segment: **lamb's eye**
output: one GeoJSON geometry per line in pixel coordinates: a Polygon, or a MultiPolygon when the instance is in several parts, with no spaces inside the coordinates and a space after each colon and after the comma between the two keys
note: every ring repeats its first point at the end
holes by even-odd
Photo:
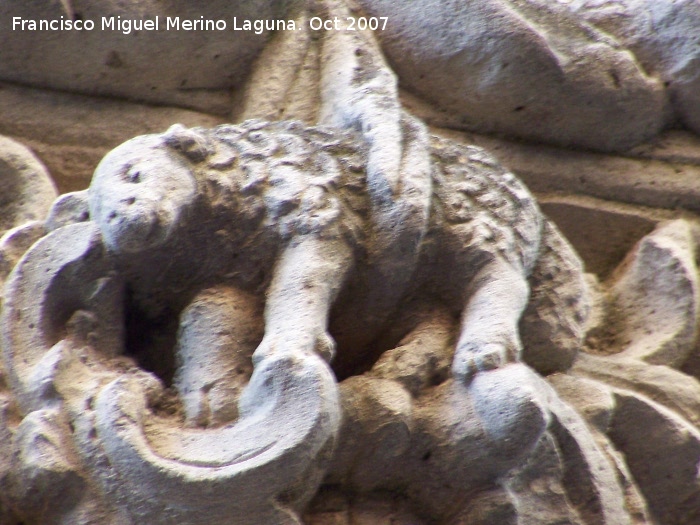
{"type": "Polygon", "coordinates": [[[129,169],[126,173],[126,180],[129,182],[133,183],[137,183],[141,181],[141,173],[139,170],[135,169],[129,169]]]}

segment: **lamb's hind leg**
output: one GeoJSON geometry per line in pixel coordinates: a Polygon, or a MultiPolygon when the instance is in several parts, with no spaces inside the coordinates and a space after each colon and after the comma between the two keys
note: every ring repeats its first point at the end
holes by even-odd
{"type": "Polygon", "coordinates": [[[471,284],[469,297],[462,315],[461,329],[456,348],[452,369],[454,376],[468,382],[476,372],[494,369],[519,359],[522,348],[518,328],[518,323],[529,299],[529,287],[525,274],[503,260],[496,258],[484,267],[476,276],[471,284]]]}
{"type": "Polygon", "coordinates": [[[188,307],[181,313],[176,351],[179,366],[174,383],[183,405],[187,425],[204,427],[224,424],[235,420],[238,415],[238,399],[252,372],[252,353],[263,336],[262,298],[230,286],[220,285],[199,293],[188,307]]]}

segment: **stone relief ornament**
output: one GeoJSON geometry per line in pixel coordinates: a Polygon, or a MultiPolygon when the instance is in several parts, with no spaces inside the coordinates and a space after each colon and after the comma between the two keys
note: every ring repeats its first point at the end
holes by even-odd
{"type": "Polygon", "coordinates": [[[392,0],[218,0],[194,7],[186,0],[140,0],[136,2],[72,0],[64,2],[40,0],[31,3],[15,1],[0,5],[0,19],[26,21],[72,19],[95,21],[93,31],[47,31],[11,30],[0,33],[0,81],[5,82],[0,101],[6,108],[0,118],[2,133],[24,139],[40,153],[64,192],[85,188],[98,160],[112,147],[137,134],[160,132],[176,121],[206,127],[258,117],[268,120],[303,120],[311,124],[327,116],[330,99],[345,100],[334,96],[343,80],[361,73],[343,65],[367,66],[368,59],[353,56],[355,48],[374,56],[373,48],[379,48],[400,81],[402,104],[433,126],[509,137],[579,149],[623,153],[672,129],[700,130],[698,107],[700,57],[695,36],[700,19],[700,8],[695,0],[479,0],[424,0],[398,3],[392,0]],[[166,31],[165,18],[178,16],[182,19],[226,21],[228,31],[166,31]],[[161,30],[126,34],[117,29],[101,28],[101,20],[145,21],[161,18],[161,30]],[[342,22],[343,29],[356,20],[389,20],[374,31],[317,30],[318,22],[342,22]],[[296,30],[233,31],[234,21],[293,22],[296,30]],[[196,49],[197,53],[183,53],[181,49],[196,49]],[[346,73],[333,76],[340,67],[346,73]]]}
{"type": "MultiPolygon", "coordinates": [[[[30,248],[8,280],[2,318],[5,371],[23,419],[15,431],[18,496],[42,520],[49,505],[58,523],[82,522],[88,515],[116,523],[297,523],[321,484],[351,493],[401,493],[405,507],[427,523],[473,523],[473,513],[494,512],[520,520],[530,506],[548,505],[571,523],[631,523],[633,509],[645,516],[645,503],[621,460],[537,372],[555,375],[554,385],[580,380],[567,372],[617,375],[601,355],[576,359],[589,317],[590,299],[580,260],[542,213],[525,187],[483,150],[434,137],[430,139],[431,202],[420,244],[403,247],[418,252],[418,263],[409,280],[374,279],[397,270],[392,259],[374,259],[372,232],[393,227],[372,223],[366,143],[358,132],[291,122],[249,121],[210,129],[188,129],[178,125],[161,134],[134,138],[107,155],[97,168],[90,190],[58,198],[49,215],[48,234],[30,248]],[[391,312],[367,294],[366,282],[385,288],[408,282],[391,312]],[[544,495],[531,487],[539,482],[550,487],[544,495]]],[[[663,292],[627,282],[645,280],[653,263],[662,271],[693,262],[688,253],[692,227],[683,221],[669,224],[643,242],[610,291],[622,329],[598,338],[622,341],[623,350],[614,362],[683,363],[692,347],[696,325],[665,319],[666,331],[650,335],[643,325],[658,315],[677,317],[663,303],[667,296],[682,298],[678,312],[696,308],[696,271],[667,278],[663,292]]],[[[633,395],[612,390],[618,405],[672,417],[633,395]]],[[[684,436],[684,447],[700,445],[697,431],[684,436]]],[[[594,414],[609,426],[614,416],[594,414]]],[[[616,431],[627,439],[623,419],[616,431]]]]}
{"type": "MultiPolygon", "coordinates": [[[[616,152],[654,135],[673,118],[693,130],[697,63],[687,37],[674,46],[673,32],[698,18],[693,2],[673,2],[661,8],[648,2],[463,2],[370,3],[320,2],[255,2],[266,16],[293,16],[303,30],[266,35],[238,34],[225,56],[239,89],[230,124],[174,125],[166,113],[154,114],[148,131],[112,149],[99,161],[88,189],[58,195],[44,167],[16,142],[0,143],[0,278],[2,282],[0,399],[0,524],[443,525],[690,525],[700,521],[700,393],[698,221],[692,213],[635,211],[640,231],[624,259],[606,272],[587,273],[581,258],[518,176],[466,136],[428,127],[414,113],[437,125],[491,131],[562,144],[616,152]],[[382,16],[389,7],[396,22],[387,32],[308,30],[310,18],[382,16]],[[480,38],[456,40],[449,35],[467,18],[480,38]],[[442,26],[437,33],[416,22],[426,8],[442,26]],[[633,12],[658,30],[638,33],[626,15],[633,12]],[[536,71],[541,82],[521,82],[526,71],[536,71]],[[411,94],[400,94],[393,68],[411,94]]],[[[142,99],[171,105],[188,100],[212,113],[228,99],[209,62],[203,61],[197,72],[208,87],[190,98],[175,69],[159,77],[149,63],[148,80],[165,83],[142,99]]],[[[143,87],[130,81],[128,59],[118,83],[95,69],[77,90],[138,97],[143,87]]],[[[67,10],[92,17],[112,4],[64,2],[67,10]]],[[[150,33],[142,43],[109,55],[109,69],[142,45],[161,45],[150,33]]],[[[559,150],[545,158],[575,163],[584,153],[559,150]]],[[[219,35],[202,49],[205,55],[231,37],[219,35]]]]}
{"type": "Polygon", "coordinates": [[[45,233],[41,224],[57,195],[56,189],[46,168],[30,150],[19,143],[8,138],[0,137],[0,190],[3,194],[0,198],[0,283],[4,283],[5,279],[24,252],[40,237],[45,233]]]}
{"type": "MultiPolygon", "coordinates": [[[[361,345],[353,321],[344,321],[344,315],[384,319],[396,313],[370,301],[363,286],[375,272],[391,275],[394,260],[374,260],[365,232],[384,227],[365,224],[371,218],[363,141],[356,134],[287,123],[250,122],[207,130],[173,127],[166,133],[135,138],[110,153],[98,167],[86,200],[77,194],[64,198],[88,205],[90,221],[61,226],[34,245],[10,279],[3,315],[8,376],[22,411],[42,425],[17,432],[31,442],[63,424],[72,430],[73,446],[56,445],[56,461],[68,463],[68,450],[73,449],[75,465],[86,464],[104,493],[119,494],[123,509],[135,522],[228,523],[235,512],[241,523],[285,523],[313,493],[326,470],[342,418],[335,383],[327,366],[336,350],[328,325],[340,343],[340,366],[376,360],[375,340],[383,333],[366,325],[361,345]],[[131,345],[166,338],[172,325],[178,326],[174,387],[182,401],[184,421],[168,413],[160,380],[124,360],[131,345]],[[240,399],[236,394],[248,378],[252,361],[255,370],[240,399]],[[341,315],[329,317],[335,304],[343,305],[341,315]]],[[[451,389],[483,402],[471,410],[507,412],[479,438],[463,430],[450,438],[470,448],[480,441],[490,461],[462,480],[463,488],[494,481],[519,463],[544,432],[549,414],[531,390],[541,382],[518,364],[521,348],[518,323],[529,298],[533,322],[533,360],[553,369],[568,369],[580,344],[587,307],[580,263],[571,249],[539,211],[525,187],[483,151],[432,139],[432,204],[420,245],[403,248],[419,251],[419,263],[407,289],[391,293],[405,301],[434,301],[440,320],[454,323],[451,389]],[[471,397],[466,389],[475,373],[505,367],[507,378],[524,374],[516,388],[499,388],[500,372],[475,380],[471,397]],[[547,317],[567,318],[568,323],[546,324],[547,317]],[[537,352],[560,355],[547,360],[537,352]]],[[[433,379],[410,374],[415,395],[430,382],[446,383],[447,370],[435,370],[433,379]]],[[[477,417],[466,406],[454,414],[462,424],[477,417]]],[[[383,362],[381,377],[392,381],[392,365],[383,362]]],[[[437,428],[426,444],[441,437],[446,429],[437,428]]],[[[473,454],[465,453],[465,472],[469,472],[473,454]]],[[[137,351],[166,352],[156,344],[137,351]]],[[[411,395],[398,384],[394,386],[408,402],[411,395]]],[[[70,208],[59,199],[53,213],[70,208]]]]}
{"type": "Polygon", "coordinates": [[[566,146],[605,151],[624,151],[657,135],[663,128],[681,126],[696,133],[700,132],[700,53],[696,38],[700,21],[700,7],[695,0],[484,0],[480,1],[430,0],[397,3],[391,0],[357,0],[368,16],[389,16],[393,23],[377,34],[390,63],[399,76],[404,88],[419,99],[410,104],[434,125],[505,135],[566,146]],[[421,101],[430,103],[420,111],[421,101]]]}

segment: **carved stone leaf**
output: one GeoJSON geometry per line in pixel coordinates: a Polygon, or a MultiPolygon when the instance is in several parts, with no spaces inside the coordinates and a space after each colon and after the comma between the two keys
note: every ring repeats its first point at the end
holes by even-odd
{"type": "Polygon", "coordinates": [[[626,357],[641,359],[652,364],[661,364],[679,368],[692,352],[697,332],[698,311],[700,304],[700,293],[694,248],[693,225],[685,220],[677,220],[664,224],[640,241],[619,269],[610,291],[613,313],[618,322],[614,339],[626,357]]]}

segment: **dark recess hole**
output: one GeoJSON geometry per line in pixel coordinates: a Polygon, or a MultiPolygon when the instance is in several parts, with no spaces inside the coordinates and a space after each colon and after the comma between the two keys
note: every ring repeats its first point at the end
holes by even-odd
{"type": "Polygon", "coordinates": [[[613,70],[609,70],[609,74],[613,82],[614,87],[618,90],[621,86],[621,80],[617,72],[613,70]]]}
{"type": "Polygon", "coordinates": [[[138,366],[158,376],[167,388],[171,386],[176,368],[176,364],[174,352],[178,326],[179,313],[168,309],[157,317],[152,317],[138,307],[131,298],[127,297],[125,324],[125,353],[136,360],[138,366]]]}

